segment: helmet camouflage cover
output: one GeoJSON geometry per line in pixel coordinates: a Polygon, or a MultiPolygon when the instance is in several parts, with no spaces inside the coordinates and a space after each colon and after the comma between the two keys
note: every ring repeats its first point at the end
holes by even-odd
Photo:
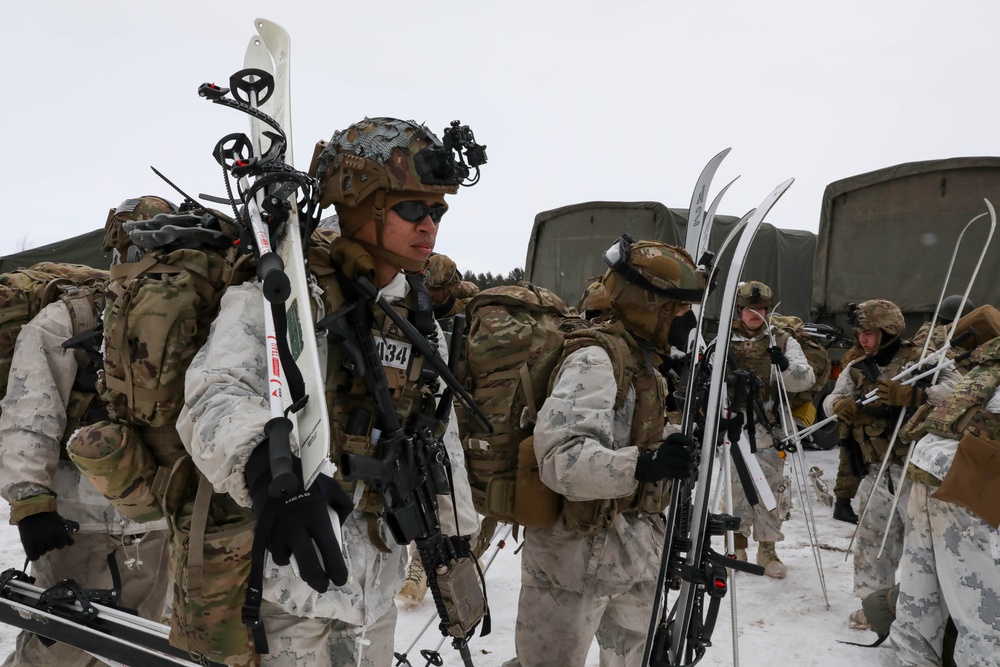
{"type": "Polygon", "coordinates": [[[320,142],[317,146],[310,172],[319,181],[321,192],[321,208],[338,203],[353,207],[378,189],[433,193],[440,195],[457,193],[460,180],[441,179],[428,156],[444,150],[441,140],[426,127],[415,122],[383,117],[365,119],[333,135],[329,142],[320,142]],[[424,152],[429,147],[432,153],[424,152]]]}
{"type": "Polygon", "coordinates": [[[905,321],[901,311],[894,303],[884,299],[871,299],[860,304],[848,314],[850,322],[857,330],[872,331],[879,329],[892,336],[900,335],[905,327],[905,321]]]}
{"type": "Polygon", "coordinates": [[[759,281],[751,280],[740,284],[737,291],[736,302],[737,307],[742,308],[748,307],[753,308],[771,308],[774,302],[772,290],[765,284],[759,281]]]}
{"type": "Polygon", "coordinates": [[[430,256],[424,269],[425,283],[428,287],[436,288],[457,286],[459,282],[460,278],[455,262],[446,255],[438,253],[430,256]]]}
{"type": "Polygon", "coordinates": [[[106,252],[117,249],[124,257],[125,252],[132,243],[128,235],[123,228],[123,223],[130,221],[148,220],[162,213],[173,213],[177,211],[177,207],[172,203],[160,197],[147,195],[142,197],[127,199],[117,207],[110,210],[106,221],[105,232],[102,249],[106,252]]]}
{"type": "MultiPolygon", "coordinates": [[[[620,260],[612,265],[611,251],[604,257],[611,267],[602,279],[614,312],[630,332],[652,343],[660,350],[669,350],[667,339],[671,322],[683,304],[698,303],[707,285],[704,273],[696,269],[694,262],[684,249],[655,241],[638,241],[625,247],[621,245],[620,260]]],[[[628,243],[624,236],[618,243],[628,243]]]]}

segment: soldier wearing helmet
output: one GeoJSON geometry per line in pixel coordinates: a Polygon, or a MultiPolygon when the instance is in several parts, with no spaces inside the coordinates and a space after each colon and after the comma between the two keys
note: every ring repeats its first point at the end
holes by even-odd
{"type": "Polygon", "coordinates": [[[741,436],[756,447],[749,448],[762,471],[775,503],[770,509],[762,502],[751,505],[737,475],[733,475],[733,506],[730,513],[741,518],[741,525],[735,536],[736,558],[747,560],[748,537],[752,534],[758,544],[756,561],[765,568],[765,575],[774,578],[784,578],[788,571],[776,552],[775,543],[784,539],[781,526],[791,508],[790,485],[784,474],[784,461],[774,447],[771,430],[779,427],[779,382],[790,396],[810,389],[815,382],[815,374],[800,345],[787,331],[771,327],[769,316],[775,300],[771,288],[762,282],[751,280],[739,284],[736,297],[737,318],[732,322],[728,368],[748,371],[761,381],[762,388],[750,393],[747,404],[729,407],[743,413],[746,424],[756,424],[753,433],[745,431],[741,436]],[[761,416],[769,422],[763,424],[761,416]]]}
{"type": "Polygon", "coordinates": [[[670,480],[690,474],[692,441],[666,422],[666,381],[657,369],[671,347],[671,328],[676,317],[701,300],[706,280],[683,249],[652,241],[635,241],[626,235],[620,238],[604,256],[609,269],[600,280],[610,305],[610,321],[568,337],[532,434],[540,481],[563,497],[562,515],[551,528],[526,528],[522,560],[522,581],[515,634],[516,657],[504,665],[530,667],[557,665],[583,667],[596,631],[601,649],[601,664],[638,665],[643,654],[664,534],[661,513],[669,502],[670,480]]]}
{"type": "MultiPolygon", "coordinates": [[[[382,459],[381,411],[391,409],[406,429],[425,419],[435,420],[441,380],[424,356],[415,353],[413,341],[360,289],[364,278],[446,359],[448,351],[443,332],[436,322],[422,271],[434,250],[447,206],[446,196],[455,194],[461,185],[473,185],[487,156],[467,126],[453,122],[440,138],[421,123],[376,116],[358,121],[317,145],[309,172],[316,180],[314,218],[332,204],[336,209],[341,233],[325,226],[311,230],[308,264],[316,283],[321,306],[317,319],[351,317],[351,326],[339,326],[340,338],[333,335],[316,340],[327,357],[325,398],[331,422],[330,458],[337,462],[345,452],[382,459]],[[355,350],[374,349],[382,364],[359,363],[355,350]],[[368,388],[373,386],[388,387],[391,406],[377,399],[368,388]]],[[[393,639],[396,617],[395,596],[402,586],[406,548],[394,541],[378,489],[323,472],[298,509],[269,524],[264,520],[281,509],[267,494],[271,471],[259,436],[269,419],[264,318],[260,285],[251,283],[228,289],[210,338],[187,372],[186,405],[177,426],[205,474],[239,503],[253,508],[258,528],[268,525],[268,549],[276,561],[264,583],[261,616],[271,653],[262,657],[264,665],[364,664],[387,665],[393,662],[393,639]],[[330,508],[339,514],[343,540],[336,540],[330,508]],[[239,377],[215,372],[220,366],[246,369],[239,377]],[[198,418],[209,414],[226,414],[223,420],[198,418]],[[289,556],[294,554],[299,568],[291,568],[289,556]]],[[[453,414],[441,436],[449,458],[454,497],[437,495],[439,526],[460,560],[467,557],[468,538],[479,528],[453,414]]]]}
{"type": "Polygon", "coordinates": [[[118,206],[109,211],[105,226],[105,234],[102,247],[104,252],[112,251],[114,255],[113,265],[128,260],[128,249],[134,245],[123,225],[127,222],[149,220],[160,214],[176,213],[178,209],[174,204],[160,197],[147,195],[142,197],[126,199],[118,206]]]}
{"type": "Polygon", "coordinates": [[[435,252],[428,260],[424,273],[424,280],[429,292],[435,315],[446,331],[451,331],[451,320],[456,314],[463,313],[468,302],[479,292],[479,288],[472,282],[461,280],[461,275],[454,261],[446,255],[435,252]]]}
{"type": "MultiPolygon", "coordinates": [[[[0,494],[10,505],[11,521],[16,527],[36,584],[46,589],[70,577],[85,590],[121,588],[123,605],[150,621],[161,622],[169,584],[163,572],[168,566],[166,521],[136,522],[123,515],[89,482],[66,456],[68,442],[81,427],[107,419],[107,409],[95,386],[96,368],[100,363],[100,323],[108,272],[94,269],[85,285],[67,279],[67,288],[21,328],[10,364],[7,391],[0,404],[0,494]],[[107,564],[110,554],[121,567],[121,582],[114,582],[107,564]],[[73,338],[76,344],[64,348],[73,338]]],[[[34,633],[22,631],[4,665],[60,665],[66,667],[94,664],[94,658],[86,652],[58,642],[50,645],[34,633]]],[[[105,250],[127,248],[128,241],[121,229],[121,222],[144,220],[174,207],[164,199],[149,196],[127,200],[108,214],[105,250]]]]}
{"type": "MultiPolygon", "coordinates": [[[[897,488],[907,447],[895,434],[898,426],[932,395],[945,396],[961,376],[953,369],[941,370],[936,386],[928,387],[895,379],[902,371],[919,361],[922,349],[902,337],[905,327],[903,314],[897,305],[885,299],[871,299],[849,308],[848,317],[864,355],[850,362],[841,373],[832,391],[824,400],[823,406],[826,414],[836,414],[846,432],[845,446],[855,448],[853,459],[859,461],[860,501],[868,506],[868,519],[857,529],[854,558],[854,594],[862,600],[873,591],[893,586],[902,550],[904,526],[909,522],[905,515],[909,486],[897,488]],[[889,464],[879,486],[874,484],[884,457],[889,457],[889,464]],[[882,557],[877,557],[885,530],[889,532],[882,557]],[[895,515],[890,516],[894,493],[900,495],[895,515]],[[866,396],[872,396],[874,400],[861,405],[866,396]]],[[[863,612],[860,608],[851,615],[851,624],[857,627],[868,627],[863,612]]]]}

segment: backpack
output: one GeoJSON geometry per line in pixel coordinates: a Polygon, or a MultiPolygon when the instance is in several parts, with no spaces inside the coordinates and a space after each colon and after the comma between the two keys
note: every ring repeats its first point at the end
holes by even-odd
{"type": "Polygon", "coordinates": [[[564,351],[564,343],[570,334],[587,330],[596,330],[598,326],[582,318],[552,291],[526,283],[486,289],[470,300],[466,308],[468,332],[460,377],[493,427],[493,434],[484,433],[464,412],[459,411],[459,422],[474,505],[479,513],[489,518],[530,527],[551,525],[558,516],[561,497],[545,488],[538,479],[531,438],[537,413],[551,388],[553,377],[564,351]],[[524,493],[534,492],[527,503],[524,493]]]}
{"type": "MultiPolygon", "coordinates": [[[[45,307],[62,296],[79,296],[97,297],[108,279],[108,272],[77,264],[42,262],[27,268],[22,268],[0,275],[0,398],[6,395],[7,385],[16,339],[23,325],[27,323],[45,307]]],[[[87,327],[85,322],[78,322],[78,309],[71,307],[70,311],[74,326],[74,335],[87,327]]]]}
{"type": "Polygon", "coordinates": [[[829,381],[831,372],[831,361],[826,348],[815,338],[808,333],[803,322],[800,318],[793,316],[771,315],[770,320],[772,325],[781,331],[791,336],[800,344],[807,361],[814,372],[816,378],[814,384],[808,389],[802,392],[791,394],[789,398],[793,409],[807,404],[811,404],[829,381]]]}
{"type": "Polygon", "coordinates": [[[227,287],[246,281],[256,273],[252,257],[239,251],[221,214],[200,210],[178,215],[159,215],[141,224],[145,239],[164,239],[164,246],[150,248],[138,259],[112,267],[105,296],[104,325],[104,368],[97,384],[111,419],[81,429],[68,444],[69,456],[87,478],[126,516],[140,522],[166,517],[170,534],[173,598],[170,641],[174,646],[216,661],[235,660],[241,664],[259,663],[241,614],[252,549],[252,515],[224,494],[216,494],[186,453],[175,428],[183,400],[185,371],[207,338],[227,287]]]}

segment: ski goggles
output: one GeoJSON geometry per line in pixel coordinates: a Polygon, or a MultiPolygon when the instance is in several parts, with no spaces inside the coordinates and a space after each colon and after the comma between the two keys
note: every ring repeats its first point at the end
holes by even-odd
{"type": "Polygon", "coordinates": [[[434,224],[439,224],[443,216],[448,209],[446,204],[438,202],[429,205],[421,201],[413,200],[403,200],[390,207],[399,217],[406,221],[414,224],[420,222],[429,215],[434,224]]]}
{"type": "Polygon", "coordinates": [[[669,299],[687,302],[700,302],[704,290],[681,289],[677,287],[661,288],[651,282],[628,262],[631,249],[636,242],[629,234],[622,234],[604,254],[604,260],[611,270],[624,276],[628,282],[636,284],[646,290],[669,299]]]}

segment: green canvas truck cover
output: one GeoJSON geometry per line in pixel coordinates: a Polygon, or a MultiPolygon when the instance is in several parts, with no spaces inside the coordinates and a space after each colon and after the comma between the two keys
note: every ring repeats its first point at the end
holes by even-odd
{"type": "MultiPolygon", "coordinates": [[[[596,201],[571,205],[542,212],[536,215],[528,246],[525,267],[526,280],[554,291],[570,305],[576,305],[592,277],[602,275],[607,268],[602,255],[622,233],[629,233],[637,240],[657,240],[682,247],[686,233],[688,209],[669,208],[658,202],[610,202],[596,201]]],[[[807,231],[778,229],[765,222],[757,233],[744,269],[743,278],[759,280],[771,286],[780,302],[779,312],[805,319],[809,317],[815,235],[807,231]]],[[[710,250],[717,251],[739,217],[717,214],[709,241],[710,250]]],[[[706,316],[717,320],[722,294],[716,290],[709,298],[706,316]]],[[[734,243],[723,257],[715,259],[721,268],[718,284],[724,285],[734,243]]]]}
{"type": "MultiPolygon", "coordinates": [[[[984,197],[1000,208],[1000,157],[966,157],[906,163],[846,178],[829,184],[823,195],[812,290],[812,309],[815,319],[848,329],[846,315],[847,304],[881,297],[895,302],[907,317],[907,333],[914,333],[920,322],[930,319],[938,302],[954,248],[963,227],[976,215],[987,212],[984,197]]],[[[965,235],[945,294],[961,294],[965,290],[988,233],[989,215],[974,223],[965,235]]],[[[994,237],[969,297],[977,305],[1000,303],[1000,239],[994,237]]]]}
{"type": "Polygon", "coordinates": [[[41,262],[52,262],[81,264],[100,269],[106,269],[111,265],[112,253],[101,250],[105,233],[103,228],[93,231],[36,248],[5,256],[0,258],[0,273],[12,271],[18,268],[28,267],[41,262]]]}

